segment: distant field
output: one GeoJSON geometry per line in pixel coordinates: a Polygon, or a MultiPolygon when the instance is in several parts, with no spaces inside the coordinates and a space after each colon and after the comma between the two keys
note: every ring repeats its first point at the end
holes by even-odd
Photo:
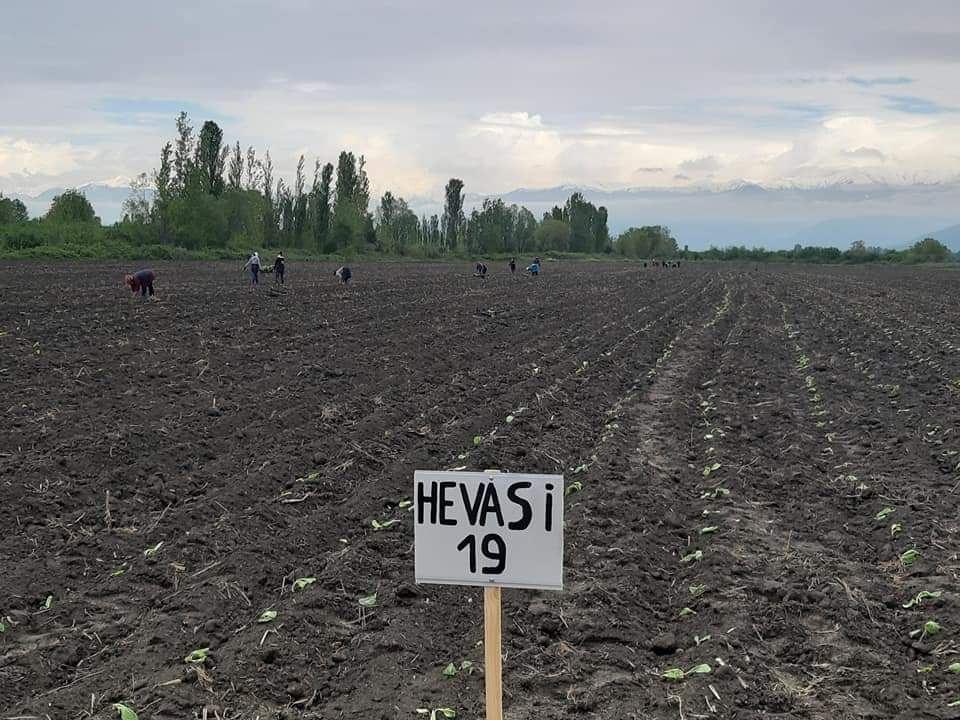
{"type": "Polygon", "coordinates": [[[498,264],[485,281],[470,277],[469,265],[390,263],[356,264],[351,288],[336,286],[330,264],[291,264],[285,290],[274,290],[272,275],[254,293],[236,263],[156,263],[158,301],[144,303],[120,286],[120,265],[17,263],[0,268],[0,384],[6,404],[0,444],[0,717],[113,718],[121,701],[148,718],[417,718],[416,708],[454,707],[461,719],[482,718],[482,671],[442,677],[447,663],[483,663],[480,592],[413,584],[412,515],[397,504],[411,495],[413,470],[457,467],[562,473],[582,488],[567,497],[564,593],[504,592],[505,704],[509,718],[947,718],[960,681],[947,667],[960,659],[960,323],[960,274],[940,269],[770,267],[695,264],[651,270],[633,264],[547,263],[542,277],[509,276],[498,264]],[[670,683],[661,674],[703,664],[711,671],[670,683]],[[358,598],[377,592],[377,606],[359,623],[358,598]],[[185,656],[209,647],[205,664],[187,664],[185,656]],[[291,583],[306,576],[317,580],[298,592],[291,583]],[[278,614],[271,623],[255,622],[268,608],[278,614]]]}

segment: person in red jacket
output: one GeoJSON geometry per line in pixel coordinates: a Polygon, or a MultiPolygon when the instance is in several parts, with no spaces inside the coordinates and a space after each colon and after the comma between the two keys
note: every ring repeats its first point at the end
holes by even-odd
{"type": "Polygon", "coordinates": [[[151,269],[142,269],[133,274],[127,274],[124,278],[124,284],[128,286],[135,295],[139,291],[142,297],[150,296],[154,296],[154,288],[153,284],[157,274],[151,269]]]}

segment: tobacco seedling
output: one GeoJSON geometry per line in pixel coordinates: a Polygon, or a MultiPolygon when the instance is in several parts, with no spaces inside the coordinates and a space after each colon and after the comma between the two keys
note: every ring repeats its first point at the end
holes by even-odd
{"type": "Polygon", "coordinates": [[[918,550],[914,549],[909,549],[900,555],[900,562],[905,567],[909,567],[920,558],[920,554],[918,550]]]}
{"type": "Polygon", "coordinates": [[[1,620],[0,622],[0,634],[2,634],[6,632],[6,626],[1,620]]]}
{"type": "Polygon", "coordinates": [[[127,568],[126,565],[122,565],[122,566],[111,572],[111,577],[116,577],[121,576],[125,573],[127,568]]]}
{"type": "Polygon", "coordinates": [[[936,635],[940,633],[942,629],[941,625],[935,621],[929,620],[924,623],[922,635],[925,637],[931,637],[936,635]]]}
{"type": "Polygon", "coordinates": [[[505,421],[508,425],[509,424],[513,423],[515,419],[515,415],[510,415],[506,416],[505,421]]]}
{"type": "Polygon", "coordinates": [[[709,526],[703,528],[699,530],[700,535],[703,535],[715,533],[720,528],[717,526],[709,526]]]}
{"type": "Polygon", "coordinates": [[[706,466],[705,466],[702,473],[703,477],[709,477],[711,473],[721,468],[721,464],[716,462],[715,462],[711,464],[706,466]]]}
{"type": "Polygon", "coordinates": [[[165,541],[160,541],[155,545],[144,550],[144,556],[149,559],[155,557],[163,545],[165,541]]]}
{"type": "Polygon", "coordinates": [[[200,648],[192,651],[184,658],[184,662],[190,664],[204,664],[208,657],[209,648],[200,648]]]}
{"type": "Polygon", "coordinates": [[[53,595],[48,595],[45,600],[42,606],[44,609],[48,610],[52,607],[53,601],[53,595]]]}
{"type": "Polygon", "coordinates": [[[902,523],[893,523],[890,527],[890,533],[891,537],[895,537],[901,533],[903,529],[902,523]]]}
{"type": "Polygon", "coordinates": [[[473,442],[475,446],[479,446],[482,442],[483,441],[483,437],[479,435],[473,437],[473,442]]]}
{"type": "Polygon", "coordinates": [[[669,669],[662,674],[663,678],[670,681],[679,681],[693,674],[709,674],[711,671],[711,667],[705,663],[696,666],[685,672],[679,668],[673,668],[669,669]]]}
{"type": "Polygon", "coordinates": [[[375,531],[385,530],[400,522],[400,521],[396,519],[392,519],[381,522],[375,519],[370,523],[375,531]]]}
{"type": "Polygon", "coordinates": [[[377,593],[373,593],[366,596],[362,596],[358,598],[358,605],[363,608],[371,608],[376,607],[378,598],[377,593]]]}
{"type": "Polygon", "coordinates": [[[267,609],[260,614],[257,619],[257,623],[267,623],[271,622],[276,619],[278,614],[277,611],[271,609],[267,609]]]}
{"type": "Polygon", "coordinates": [[[700,597],[705,593],[707,588],[705,584],[698,584],[696,585],[691,585],[689,588],[689,592],[692,597],[700,597]]]}
{"type": "Polygon", "coordinates": [[[429,720],[437,720],[441,717],[450,720],[456,717],[456,712],[454,709],[445,707],[431,709],[425,708],[417,708],[415,713],[422,715],[429,715],[429,720]]]}
{"type": "Polygon", "coordinates": [[[293,587],[294,591],[301,591],[305,589],[317,581],[315,577],[304,577],[296,579],[293,583],[293,587]]]}
{"type": "Polygon", "coordinates": [[[403,509],[412,508],[413,504],[411,500],[405,500],[401,500],[398,504],[398,509],[403,509]]]}
{"type": "Polygon", "coordinates": [[[948,666],[947,671],[956,674],[960,674],[960,662],[954,662],[948,666]]]}
{"type": "Polygon", "coordinates": [[[715,499],[721,497],[725,497],[730,494],[730,490],[723,487],[718,487],[711,490],[704,491],[701,495],[701,499],[715,499]]]}
{"type": "Polygon", "coordinates": [[[883,521],[891,514],[895,511],[894,508],[889,507],[885,507],[875,514],[875,520],[879,521],[883,521]]]}
{"type": "Polygon", "coordinates": [[[703,558],[703,554],[701,550],[697,550],[682,557],[681,558],[681,562],[686,563],[695,561],[699,561],[703,558]]]}
{"type": "Polygon", "coordinates": [[[465,672],[469,675],[472,674],[474,667],[472,662],[468,660],[464,660],[458,665],[452,661],[446,666],[442,672],[443,677],[453,678],[460,672],[465,672]]]}
{"type": "Polygon", "coordinates": [[[905,609],[909,609],[915,606],[920,606],[925,599],[937,599],[941,597],[943,591],[929,591],[923,590],[906,603],[901,606],[905,609]]]}
{"type": "Polygon", "coordinates": [[[696,611],[688,607],[683,607],[679,613],[679,617],[685,617],[691,615],[695,615],[696,611]]]}
{"type": "Polygon", "coordinates": [[[580,481],[574,481],[566,486],[564,493],[565,496],[568,496],[574,493],[582,491],[583,486],[580,481]]]}
{"type": "Polygon", "coordinates": [[[126,705],[120,703],[116,703],[111,707],[118,711],[120,720],[139,720],[137,713],[131,708],[126,705]]]}

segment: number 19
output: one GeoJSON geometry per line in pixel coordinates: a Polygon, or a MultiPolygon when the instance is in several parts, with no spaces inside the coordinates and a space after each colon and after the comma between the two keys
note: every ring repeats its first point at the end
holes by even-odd
{"type": "MultiPolygon", "coordinates": [[[[482,556],[496,564],[490,566],[486,566],[481,569],[482,574],[499,574],[503,572],[506,564],[506,546],[504,541],[498,534],[489,534],[484,536],[480,544],[482,556]]],[[[458,544],[456,550],[461,551],[468,548],[469,554],[469,568],[471,573],[477,573],[477,545],[476,536],[468,535],[458,544]]]]}

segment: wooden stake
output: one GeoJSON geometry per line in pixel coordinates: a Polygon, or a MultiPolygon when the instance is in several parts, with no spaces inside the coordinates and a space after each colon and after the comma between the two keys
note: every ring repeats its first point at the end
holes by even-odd
{"type": "MultiPolygon", "coordinates": [[[[501,610],[501,587],[484,587],[484,614],[485,696],[486,720],[503,720],[502,702],[502,663],[501,640],[502,629],[501,610]]],[[[486,473],[499,473],[498,469],[486,469],[486,473]]]]}
{"type": "Polygon", "coordinates": [[[484,592],[484,629],[486,720],[502,720],[503,716],[502,705],[502,666],[501,643],[501,587],[485,587],[484,592]]]}

